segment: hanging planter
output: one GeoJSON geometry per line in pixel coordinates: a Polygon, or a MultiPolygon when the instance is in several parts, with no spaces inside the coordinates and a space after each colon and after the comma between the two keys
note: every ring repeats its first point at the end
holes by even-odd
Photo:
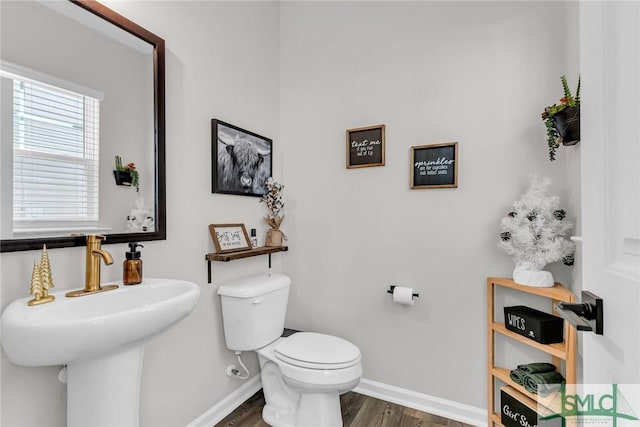
{"type": "Polygon", "coordinates": [[[132,184],[132,179],[130,171],[124,170],[126,171],[114,170],[113,172],[116,184],[116,185],[120,185],[131,186],[132,184]]]}
{"type": "Polygon", "coordinates": [[[574,97],[569,87],[565,76],[561,76],[564,95],[560,100],[560,104],[554,104],[545,108],[541,116],[546,128],[547,142],[550,161],[555,161],[556,149],[561,145],[569,146],[577,144],[580,140],[580,76],[578,82],[574,97]]]}
{"type": "Polygon", "coordinates": [[[568,107],[554,115],[553,118],[556,129],[562,139],[562,144],[566,146],[571,146],[577,144],[580,140],[580,106],[568,107]]]}
{"type": "Polygon", "coordinates": [[[115,165],[116,169],[113,172],[116,183],[116,185],[120,185],[131,186],[135,187],[137,192],[139,191],[139,175],[135,165],[133,162],[128,163],[126,167],[122,165],[122,160],[120,156],[116,155],[115,158],[115,165]]]}

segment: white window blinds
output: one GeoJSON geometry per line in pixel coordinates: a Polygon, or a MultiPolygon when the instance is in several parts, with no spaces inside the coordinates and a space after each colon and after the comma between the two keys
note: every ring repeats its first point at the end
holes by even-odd
{"type": "Polygon", "coordinates": [[[13,213],[14,231],[59,227],[72,222],[77,226],[80,221],[86,226],[97,225],[99,217],[99,100],[94,98],[28,79],[14,78],[13,91],[13,213]]]}

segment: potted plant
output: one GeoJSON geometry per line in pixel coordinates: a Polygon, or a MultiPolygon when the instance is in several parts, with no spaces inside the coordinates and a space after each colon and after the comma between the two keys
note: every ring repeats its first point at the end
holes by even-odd
{"type": "Polygon", "coordinates": [[[123,166],[121,157],[117,154],[115,157],[115,170],[113,171],[115,180],[117,185],[132,186],[136,188],[136,191],[139,191],[139,175],[136,169],[135,163],[131,162],[124,166],[123,166]]]}
{"type": "Polygon", "coordinates": [[[560,100],[560,104],[556,104],[546,107],[541,117],[545,124],[549,151],[549,157],[551,161],[555,160],[555,155],[556,149],[560,144],[568,146],[577,144],[580,140],[580,90],[581,82],[579,76],[575,97],[571,92],[564,74],[561,78],[564,94],[560,100]]]}

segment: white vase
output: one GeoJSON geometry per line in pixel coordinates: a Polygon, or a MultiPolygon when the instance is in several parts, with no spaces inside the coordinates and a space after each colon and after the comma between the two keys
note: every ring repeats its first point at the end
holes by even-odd
{"type": "Polygon", "coordinates": [[[517,262],[514,269],[513,278],[514,282],[523,285],[535,287],[552,287],[554,284],[554,280],[552,274],[548,271],[541,270],[545,266],[537,266],[531,263],[525,262],[517,262]]]}

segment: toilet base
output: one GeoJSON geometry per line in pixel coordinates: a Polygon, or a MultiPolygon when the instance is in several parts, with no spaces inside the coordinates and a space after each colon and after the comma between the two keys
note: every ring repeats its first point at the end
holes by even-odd
{"type": "Polygon", "coordinates": [[[334,386],[334,390],[322,390],[322,392],[307,392],[302,384],[287,384],[278,367],[275,363],[262,360],[261,376],[266,404],[263,409],[262,414],[263,420],[272,427],[343,427],[339,395],[343,392],[350,390],[357,385],[357,381],[339,388],[334,386]]]}
{"type": "Polygon", "coordinates": [[[323,427],[343,427],[339,396],[337,392],[329,393],[310,394],[306,393],[300,395],[300,399],[298,416],[296,420],[296,426],[323,427]]]}
{"type": "Polygon", "coordinates": [[[272,427],[343,427],[340,405],[339,394],[335,392],[336,393],[300,394],[298,407],[295,412],[283,412],[278,409],[276,405],[272,405],[266,404],[262,412],[263,420],[272,427]]]}

